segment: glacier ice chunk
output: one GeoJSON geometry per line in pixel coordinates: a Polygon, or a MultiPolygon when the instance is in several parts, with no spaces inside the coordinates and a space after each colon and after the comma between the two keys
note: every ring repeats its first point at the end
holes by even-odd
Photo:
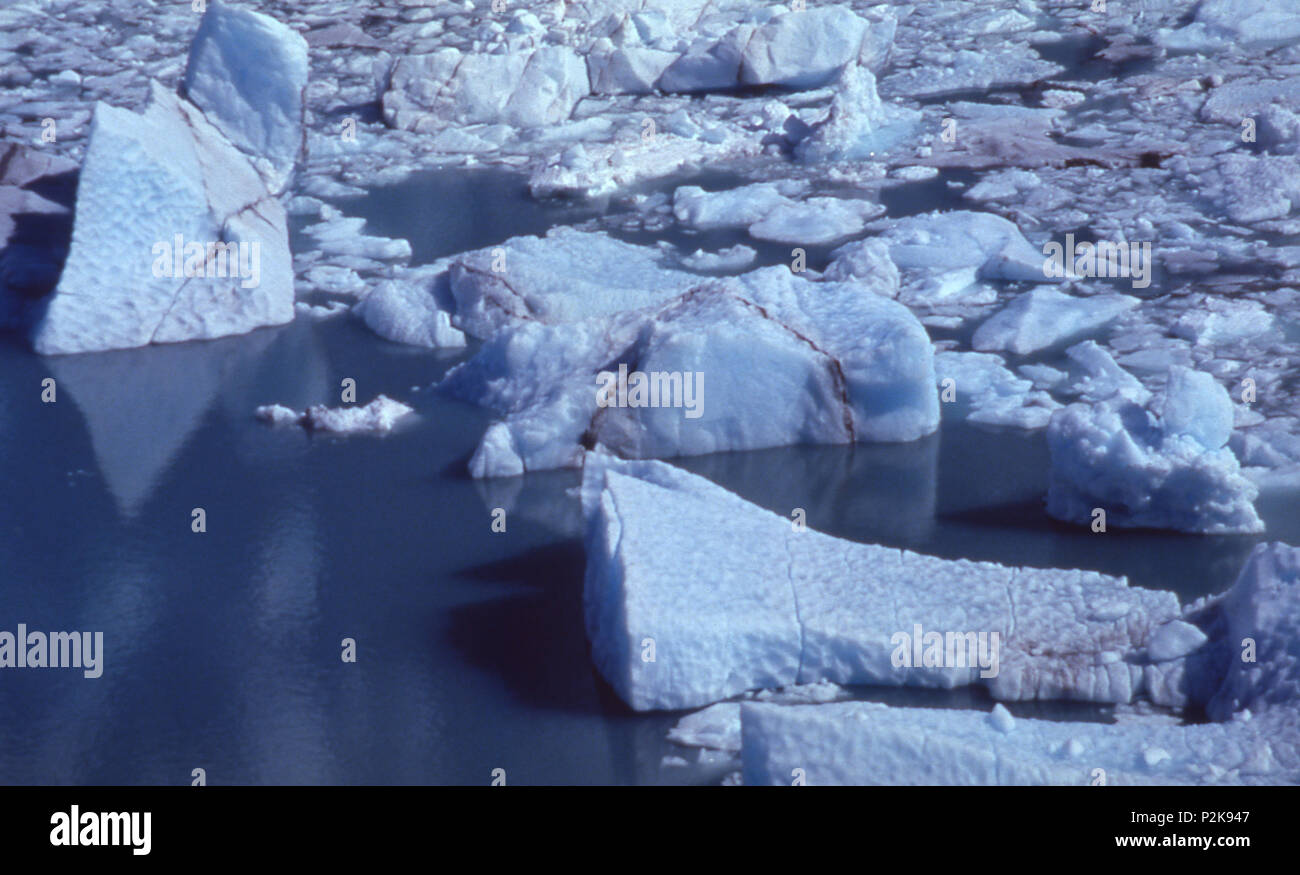
{"type": "Polygon", "coordinates": [[[1074,403],[1054,413],[1047,432],[1051,466],[1047,504],[1048,513],[1061,520],[1084,525],[1094,524],[1094,509],[1104,509],[1106,525],[1159,528],[1208,533],[1246,533],[1263,531],[1264,526],[1253,505],[1259,489],[1244,475],[1232,450],[1225,446],[1232,420],[1231,403],[1221,386],[1208,386],[1202,378],[1175,371],[1164,404],[1165,415],[1161,420],[1141,405],[1117,396],[1096,403],[1074,403]]]}
{"type": "MultiPolygon", "coordinates": [[[[914,440],[936,430],[939,416],[931,344],[923,327],[905,307],[851,283],[812,282],[775,266],[733,278],[700,283],[661,304],[566,323],[528,317],[493,334],[473,358],[450,371],[441,386],[452,395],[487,406],[501,415],[526,470],[577,465],[584,445],[600,443],[627,457],[652,458],[810,443],[914,440]],[[626,383],[639,373],[650,387],[661,386],[660,402],[625,391],[626,402],[601,404],[598,394],[602,372],[626,383]]],[[[484,474],[518,473],[484,468],[484,474]]]]}
{"type": "Polygon", "coordinates": [[[210,0],[191,46],[183,84],[183,95],[202,110],[207,119],[253,162],[274,193],[283,192],[305,147],[303,114],[309,67],[307,42],[296,31],[268,16],[228,5],[220,0],[210,0]]]}

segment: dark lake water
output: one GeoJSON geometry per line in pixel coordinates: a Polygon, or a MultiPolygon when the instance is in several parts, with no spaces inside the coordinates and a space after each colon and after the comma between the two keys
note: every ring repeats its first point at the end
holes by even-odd
{"type": "MultiPolygon", "coordinates": [[[[103,677],[91,680],[72,670],[5,671],[0,677],[0,783],[187,784],[194,768],[205,768],[209,783],[489,783],[493,769],[505,768],[509,783],[648,783],[708,780],[706,772],[660,767],[674,715],[632,715],[591,669],[579,608],[584,557],[577,533],[572,471],[476,484],[463,471],[488,417],[428,389],[457,358],[386,343],[346,318],[293,324],[234,339],[42,360],[13,338],[0,342],[0,477],[9,495],[0,508],[0,630],[103,631],[106,649],[103,677]],[[251,413],[258,404],[338,404],[340,380],[355,378],[362,403],[382,392],[416,406],[419,421],[387,437],[328,438],[262,426],[251,413]],[[490,531],[490,511],[507,507],[507,532],[490,531]],[[57,379],[57,403],[41,403],[41,380],[57,379]],[[206,510],[207,532],[191,532],[191,510],[206,510]],[[356,664],[340,660],[343,638],[356,640],[356,664]]],[[[1186,600],[1227,587],[1256,539],[1113,531],[1101,536],[1052,523],[1042,511],[1048,457],[1043,437],[948,423],[937,436],[907,446],[806,447],[686,459],[679,463],[783,514],[804,506],[810,526],[847,538],[905,546],[934,554],[1040,566],[1086,567],[1129,576],[1134,584],[1175,590],[1186,600]]],[[[570,221],[573,207],[548,206],[501,226],[470,216],[455,241],[412,242],[426,256],[497,242],[526,225],[570,221]]],[[[1300,542],[1291,496],[1265,496],[1259,504],[1272,538],[1300,542]]],[[[988,707],[982,694],[896,691],[869,695],[901,703],[988,707]]],[[[419,198],[381,210],[421,227],[427,216],[419,198]]],[[[1100,719],[1093,710],[1026,705],[1015,712],[1100,719]]],[[[504,183],[496,209],[523,197],[504,183]]],[[[402,233],[397,218],[375,233],[402,233]]]]}

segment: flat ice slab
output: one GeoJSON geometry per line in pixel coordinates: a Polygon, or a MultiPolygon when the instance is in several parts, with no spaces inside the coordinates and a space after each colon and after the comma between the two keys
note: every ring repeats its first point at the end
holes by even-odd
{"type": "Polygon", "coordinates": [[[1295,729],[1287,730],[1284,714],[1234,722],[1187,725],[1165,718],[1127,718],[1116,724],[1063,722],[1012,717],[999,707],[991,714],[964,710],[897,708],[875,703],[847,702],[796,706],[754,703],[741,704],[742,775],[746,785],[790,785],[797,776],[809,785],[1100,785],[1275,784],[1300,781],[1294,758],[1295,729]],[[1289,756],[1279,757],[1282,744],[1289,746],[1289,756]]]}
{"type": "Polygon", "coordinates": [[[875,545],[853,543],[794,526],[791,520],[756,506],[702,478],[658,462],[622,462],[597,454],[587,455],[581,496],[587,521],[584,612],[596,666],[622,698],[637,710],[688,708],[719,701],[748,690],[815,682],[948,688],[979,683],[1000,700],[1058,699],[1126,703],[1143,693],[1147,679],[1173,676],[1185,653],[1155,665],[1147,647],[1163,627],[1182,620],[1174,594],[1129,587],[1124,579],[1087,571],[1015,568],[985,562],[953,561],[875,545]]]}

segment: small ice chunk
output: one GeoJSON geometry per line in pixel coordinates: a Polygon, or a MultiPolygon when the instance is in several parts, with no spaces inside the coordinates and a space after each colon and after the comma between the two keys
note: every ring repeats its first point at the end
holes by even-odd
{"type": "MultiPolygon", "coordinates": [[[[1223,436],[1223,412],[1184,406],[1203,397],[1216,406],[1219,402],[1199,381],[1183,378],[1174,385],[1175,401],[1165,400],[1166,420],[1160,420],[1141,405],[1117,396],[1096,403],[1074,403],[1054,413],[1047,434],[1052,463],[1046,509],[1055,518],[1083,525],[1098,524],[1097,510],[1104,511],[1106,525],[1160,528],[1205,533],[1246,533],[1263,531],[1263,523],[1252,506],[1259,489],[1244,475],[1234,454],[1222,443],[1209,447],[1223,436]]],[[[1226,423],[1231,428],[1231,406],[1229,402],[1226,423]]]]}
{"type": "Polygon", "coordinates": [[[1181,620],[1176,620],[1165,624],[1157,629],[1152,636],[1148,645],[1148,655],[1153,661],[1161,662],[1184,657],[1204,644],[1209,639],[1198,627],[1181,620]]]}
{"type": "Polygon", "coordinates": [[[1170,593],[1128,587],[1124,580],[1092,572],[1014,568],[984,562],[954,561],[873,545],[848,542],[809,530],[795,531],[789,519],[758,507],[697,476],[659,462],[624,462],[607,456],[587,454],[581,493],[587,523],[584,613],[595,665],[623,699],[638,710],[684,708],[716,702],[747,690],[826,680],[836,683],[949,688],[979,683],[1001,702],[1043,698],[1126,703],[1143,692],[1143,673],[1135,661],[1146,647],[1149,630],[1181,615],[1177,599],[1170,593]],[[1121,622],[1089,620],[1088,605],[1121,600],[1132,606],[1121,622]],[[728,519],[726,545],[698,537],[716,519],[728,519]],[[1126,654],[1134,661],[1098,658],[1111,651],[1126,654]],[[654,660],[643,658],[652,645],[654,660]]]}
{"type": "Polygon", "coordinates": [[[431,348],[460,348],[466,345],[465,333],[451,326],[450,313],[438,307],[430,287],[436,279],[413,282],[394,280],[385,280],[379,283],[373,291],[352,309],[376,334],[395,342],[431,348]]]}
{"type": "Polygon", "coordinates": [[[1015,726],[1015,721],[1009,710],[1003,704],[997,703],[989,714],[989,721],[991,726],[999,732],[1007,734],[1013,731],[1015,726]]]}
{"type": "Polygon", "coordinates": [[[749,234],[756,239],[784,243],[813,246],[833,243],[862,232],[867,221],[884,213],[884,206],[866,201],[824,197],[815,197],[803,202],[777,206],[761,220],[749,226],[749,234]]]}
{"type": "Polygon", "coordinates": [[[309,431],[320,431],[343,435],[362,433],[382,434],[391,431],[398,422],[414,412],[412,408],[380,394],[367,405],[335,408],[317,404],[299,413],[278,404],[259,406],[254,413],[262,420],[274,425],[297,424],[309,431]]]}

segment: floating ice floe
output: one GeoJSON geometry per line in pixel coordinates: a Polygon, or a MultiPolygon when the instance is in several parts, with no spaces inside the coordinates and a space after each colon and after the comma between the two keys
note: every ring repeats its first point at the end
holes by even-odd
{"type": "Polygon", "coordinates": [[[71,248],[61,276],[31,337],[37,351],[46,354],[81,352],[219,337],[293,320],[293,276],[284,209],[251,164],[195,107],[154,83],[150,104],[142,116],[101,103],[97,106],[79,182],[71,248]]]}
{"type": "Polygon", "coordinates": [[[883,206],[868,201],[827,197],[814,197],[802,202],[778,206],[759,221],[749,226],[748,233],[757,240],[814,246],[830,244],[861,233],[869,220],[883,214],[886,210],[883,206]]]}
{"type": "Polygon", "coordinates": [[[182,92],[261,171],[272,193],[283,192],[304,149],[304,94],[308,78],[308,47],[306,41],[292,29],[270,17],[212,0],[203,16],[191,47],[182,92]]]}
{"type": "Polygon", "coordinates": [[[761,221],[778,208],[791,206],[797,203],[794,197],[802,192],[807,186],[793,181],[755,183],[717,192],[706,192],[702,187],[691,185],[678,187],[673,194],[673,212],[680,224],[691,229],[702,231],[747,227],[761,221]]]}
{"type": "Polygon", "coordinates": [[[434,265],[432,270],[418,268],[403,272],[398,278],[381,280],[353,309],[353,313],[378,335],[394,342],[429,348],[462,349],[466,344],[465,333],[452,326],[449,312],[439,307],[434,292],[435,285],[446,280],[444,265],[434,265]]]}
{"type": "Polygon", "coordinates": [[[841,75],[826,118],[815,126],[810,134],[796,145],[795,156],[803,161],[848,160],[861,160],[892,146],[914,129],[921,116],[919,112],[882,103],[877,93],[875,76],[868,70],[856,65],[847,66],[841,75]]]}
{"type": "Polygon", "coordinates": [[[303,411],[296,411],[278,404],[259,406],[254,414],[263,421],[276,426],[297,425],[307,430],[343,434],[371,433],[380,434],[390,432],[397,423],[414,412],[412,408],[381,394],[364,406],[330,408],[324,405],[315,405],[303,411]]]}
{"type": "Polygon", "coordinates": [[[949,271],[973,268],[978,278],[1035,281],[1044,280],[1044,255],[1024,238],[1014,223],[992,213],[953,211],[906,217],[890,225],[882,236],[890,245],[890,256],[900,269],[949,271]]]}
{"type": "Polygon", "coordinates": [[[989,425],[1004,425],[1033,430],[1046,427],[1053,412],[1062,406],[1045,391],[1034,388],[1034,381],[1018,377],[1006,368],[1000,356],[988,353],[946,351],[935,354],[935,366],[942,398],[946,381],[951,380],[954,394],[971,408],[966,416],[967,421],[989,425]]]}
{"type": "Polygon", "coordinates": [[[1184,618],[1159,626],[1148,643],[1148,655],[1170,657],[1176,669],[1149,683],[1157,698],[1202,709],[1213,722],[1188,724],[1164,718],[1121,713],[1116,724],[1014,719],[997,705],[991,715],[971,711],[898,708],[858,701],[806,706],[751,702],[718,705],[696,715],[671,739],[690,745],[709,744],[725,750],[740,750],[746,784],[789,784],[796,768],[808,784],[1275,784],[1300,782],[1300,549],[1275,542],[1256,546],[1230,590],[1186,607],[1184,618]]]}
{"type": "Polygon", "coordinates": [[[728,272],[742,270],[751,266],[757,257],[757,251],[750,247],[739,244],[710,253],[699,250],[680,258],[682,265],[692,270],[704,272],[728,272]]]}
{"type": "Polygon", "coordinates": [[[1096,402],[1071,404],[1053,415],[1047,434],[1052,463],[1046,510],[1054,517],[1074,524],[1096,525],[1098,508],[1105,512],[1104,524],[1124,527],[1146,527],[1210,533],[1246,533],[1263,531],[1264,526],[1253,506],[1259,489],[1243,474],[1237,459],[1227,444],[1233,428],[1233,405],[1225,389],[1209,375],[1174,366],[1162,404],[1154,411],[1118,396],[1096,402]]]}
{"type": "Polygon", "coordinates": [[[494,333],[475,356],[448,373],[441,387],[454,395],[487,406],[505,418],[489,429],[469,466],[475,476],[498,476],[580,464],[584,446],[600,443],[630,458],[666,457],[799,444],[913,440],[936,430],[938,414],[931,345],[923,327],[906,308],[855,283],[813,282],[774,266],[729,279],[706,282],[657,304],[615,313],[616,298],[599,298],[604,317],[548,324],[536,317],[510,319],[516,323],[494,333]],[[601,374],[619,383],[616,394],[601,398],[601,374]]]}
{"type": "Polygon", "coordinates": [[[972,339],[972,346],[979,351],[1006,351],[1021,355],[1030,354],[1103,327],[1121,314],[1137,306],[1140,300],[1131,296],[1106,294],[1087,297],[1076,297],[1050,287],[1038,287],[1021,294],[978,327],[972,339]]]}
{"type": "Polygon", "coordinates": [[[846,702],[821,705],[787,706],[747,702],[740,706],[742,779],[746,785],[790,785],[796,776],[809,785],[1124,785],[1277,784],[1300,780],[1294,757],[1295,733],[1281,714],[1272,719],[1189,725],[1159,719],[1128,718],[1116,724],[1068,722],[1011,717],[997,705],[992,714],[952,709],[901,708],[866,702],[846,702]],[[1275,751],[1287,744],[1291,760],[1280,764],[1275,751]]]}
{"type": "Polygon", "coordinates": [[[989,89],[1029,85],[1063,72],[1065,67],[1043,59],[1027,45],[1013,45],[989,51],[960,50],[940,62],[928,63],[893,72],[882,80],[882,90],[889,96],[927,97],[989,89]]]}
{"type": "Polygon", "coordinates": [[[1169,623],[1182,623],[1177,598],[1171,593],[1129,587],[1123,579],[1088,571],[1012,568],[991,563],[947,560],[879,546],[853,543],[793,526],[791,520],[753,505],[702,478],[658,462],[621,462],[595,453],[587,456],[581,497],[587,521],[584,615],[596,667],[623,699],[637,710],[686,708],[707,704],[750,690],[827,680],[839,684],[942,687],[982,683],[996,700],[1065,699],[1126,703],[1155,686],[1164,701],[1177,704],[1181,691],[1166,680],[1179,674],[1187,649],[1167,648],[1159,662],[1148,649],[1169,623]],[[726,548],[701,536],[720,520],[727,520],[726,548]]]}

